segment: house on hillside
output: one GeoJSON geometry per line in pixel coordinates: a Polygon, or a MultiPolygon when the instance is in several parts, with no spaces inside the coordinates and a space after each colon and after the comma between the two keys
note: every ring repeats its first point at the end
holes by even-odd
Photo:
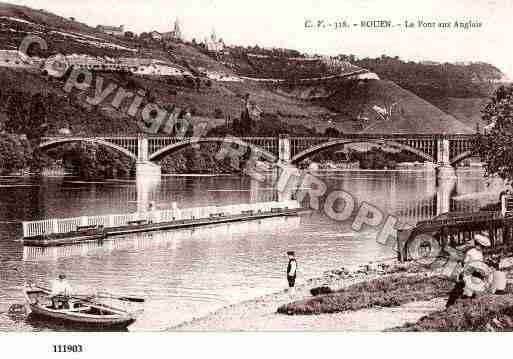
{"type": "Polygon", "coordinates": [[[124,29],[124,25],[120,25],[119,27],[111,26],[99,25],[95,28],[97,28],[97,30],[114,36],[124,36],[125,32],[124,29]]]}
{"type": "Polygon", "coordinates": [[[139,75],[162,76],[192,76],[192,74],[186,70],[184,68],[157,60],[151,60],[149,64],[140,64],[137,69],[133,71],[134,74],[139,75]]]}
{"type": "Polygon", "coordinates": [[[18,50],[0,50],[0,67],[28,68],[33,68],[38,66],[34,63],[31,58],[24,53],[18,50]]]}
{"type": "Polygon", "coordinates": [[[150,34],[151,39],[155,40],[156,41],[162,41],[163,39],[163,34],[160,33],[154,30],[155,31],[151,31],[150,34]]]}
{"type": "Polygon", "coordinates": [[[366,73],[362,73],[348,77],[351,79],[364,80],[380,80],[379,76],[376,74],[372,72],[364,72],[366,73]]]}

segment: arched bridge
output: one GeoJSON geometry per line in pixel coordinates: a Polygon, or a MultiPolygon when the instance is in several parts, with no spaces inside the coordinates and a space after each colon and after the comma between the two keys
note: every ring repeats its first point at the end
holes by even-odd
{"type": "Polygon", "coordinates": [[[184,138],[157,136],[114,136],[92,137],[68,136],[44,138],[40,145],[40,149],[48,149],[65,143],[78,142],[86,142],[95,143],[109,147],[122,153],[137,161],[138,164],[147,164],[150,168],[155,165],[151,163],[157,161],[170,154],[184,148],[202,143],[223,143],[236,148],[241,148],[259,153],[261,157],[270,161],[281,161],[288,164],[295,164],[319,152],[338,146],[354,143],[369,143],[410,152],[426,161],[435,163],[439,166],[451,167],[474,154],[473,135],[402,134],[345,134],[335,138],[319,137],[290,137],[282,135],[278,137],[192,137],[184,138]]]}

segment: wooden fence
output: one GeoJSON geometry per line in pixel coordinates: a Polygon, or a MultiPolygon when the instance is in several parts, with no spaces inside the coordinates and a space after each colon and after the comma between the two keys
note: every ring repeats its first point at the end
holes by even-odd
{"type": "Polygon", "coordinates": [[[214,216],[232,216],[236,215],[247,214],[252,211],[255,213],[264,213],[276,210],[297,209],[301,205],[296,201],[273,202],[267,202],[247,204],[238,204],[222,206],[213,206],[193,208],[175,209],[168,209],[143,212],[137,212],[125,214],[116,214],[93,216],[84,216],[72,218],[53,219],[49,219],[34,221],[26,221],[22,222],[23,232],[23,238],[33,237],[45,234],[69,233],[77,230],[77,227],[99,225],[109,228],[126,226],[129,222],[141,220],[150,220],[154,223],[159,223],[184,220],[193,220],[207,218],[214,216]]]}

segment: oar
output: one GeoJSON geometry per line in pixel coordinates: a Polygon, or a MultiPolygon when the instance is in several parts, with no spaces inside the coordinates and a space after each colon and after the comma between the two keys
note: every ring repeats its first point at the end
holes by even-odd
{"type": "Polygon", "coordinates": [[[97,296],[102,297],[102,295],[105,295],[104,298],[108,298],[115,299],[123,301],[127,301],[140,303],[145,302],[145,299],[136,297],[128,296],[120,296],[105,292],[99,292],[97,296]]]}
{"type": "MultiPolygon", "coordinates": [[[[134,302],[141,303],[145,302],[145,300],[146,299],[129,296],[124,296],[114,295],[110,293],[104,292],[98,292],[98,297],[102,297],[102,293],[104,298],[117,299],[117,300],[134,302]]],[[[71,295],[70,297],[83,300],[90,301],[94,300],[95,295],[86,295],[74,294],[76,295],[71,295]]],[[[46,291],[50,292],[50,289],[44,287],[38,286],[37,287],[46,291]]]]}
{"type": "MultiPolygon", "coordinates": [[[[93,301],[93,300],[95,296],[90,294],[74,294],[69,296],[71,298],[87,301],[93,301]]],[[[51,292],[52,291],[48,288],[37,285],[33,287],[36,288],[41,289],[47,292],[51,292]]]]}
{"type": "Polygon", "coordinates": [[[133,297],[117,297],[119,298],[114,298],[123,301],[127,301],[140,303],[145,302],[145,299],[141,298],[133,297]]]}

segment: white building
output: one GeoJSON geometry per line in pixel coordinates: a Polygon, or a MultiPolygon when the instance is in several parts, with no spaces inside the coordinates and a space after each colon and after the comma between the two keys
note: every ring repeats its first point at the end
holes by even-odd
{"type": "Polygon", "coordinates": [[[140,64],[137,68],[133,73],[137,75],[163,76],[183,76],[188,75],[193,76],[190,72],[178,66],[174,66],[170,64],[156,60],[155,60],[148,64],[140,64]]]}
{"type": "Polygon", "coordinates": [[[350,77],[352,78],[360,80],[380,80],[379,76],[376,74],[372,72],[365,72],[367,73],[363,73],[350,77]]]}
{"type": "Polygon", "coordinates": [[[44,72],[51,76],[59,77],[63,75],[68,69],[73,67],[76,68],[99,72],[127,72],[134,71],[137,67],[138,63],[134,64],[122,60],[105,57],[95,57],[87,55],[72,54],[68,55],[57,54],[48,58],[45,62],[43,69],[44,72]]]}
{"type": "Polygon", "coordinates": [[[96,29],[107,34],[109,34],[115,36],[124,36],[125,32],[124,29],[124,25],[120,25],[119,27],[112,26],[98,25],[96,29]]]}
{"type": "Polygon", "coordinates": [[[31,58],[24,53],[20,51],[16,50],[0,50],[0,66],[3,67],[26,68],[33,68],[38,66],[31,60],[31,58]]]}
{"type": "Polygon", "coordinates": [[[68,69],[73,67],[88,70],[94,72],[130,72],[134,74],[141,75],[168,76],[192,76],[191,73],[181,66],[155,59],[147,58],[123,58],[95,57],[87,55],[79,55],[75,54],[69,55],[64,55],[58,54],[47,59],[43,67],[43,71],[50,76],[61,77],[68,69]]]}
{"type": "Polygon", "coordinates": [[[151,33],[150,31],[150,37],[154,40],[158,41],[162,41],[163,39],[163,34],[160,33],[156,31],[152,31],[151,33]]]}

